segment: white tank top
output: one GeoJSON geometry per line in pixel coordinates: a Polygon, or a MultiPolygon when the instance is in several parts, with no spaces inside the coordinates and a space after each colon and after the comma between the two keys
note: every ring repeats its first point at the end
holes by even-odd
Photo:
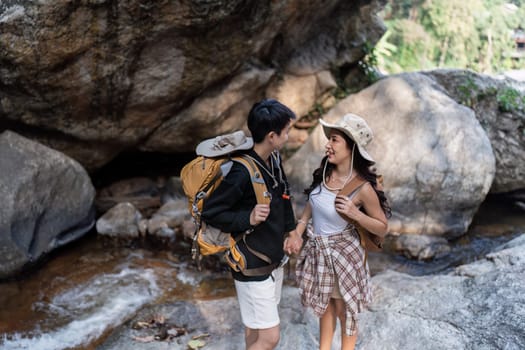
{"type": "MultiPolygon", "coordinates": [[[[314,234],[319,235],[329,235],[339,233],[345,229],[348,224],[348,222],[339,215],[335,209],[335,199],[337,194],[332,192],[327,189],[323,185],[319,185],[311,192],[309,200],[312,210],[312,215],[314,234]]],[[[354,196],[357,192],[357,189],[348,197],[350,198],[354,196]]]]}

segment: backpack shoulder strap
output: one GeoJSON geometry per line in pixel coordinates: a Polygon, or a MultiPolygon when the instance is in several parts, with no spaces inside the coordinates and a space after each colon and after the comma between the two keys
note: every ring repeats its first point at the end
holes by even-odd
{"type": "MultiPolygon", "coordinates": [[[[356,228],[360,239],[360,243],[364,249],[365,252],[363,264],[366,266],[368,254],[368,249],[373,248],[370,246],[374,245],[377,247],[381,248],[382,239],[369,232],[353,220],[349,220],[356,228]],[[369,244],[366,243],[370,240],[369,244]],[[374,241],[373,239],[368,237],[373,237],[374,241]]],[[[345,195],[350,195],[360,189],[368,181],[358,176],[357,176],[349,182],[339,193],[345,195]]],[[[378,184],[382,185],[382,176],[378,178],[378,184]]]]}
{"type": "Polygon", "coordinates": [[[233,157],[232,156],[232,160],[241,164],[247,169],[250,175],[251,182],[255,192],[258,204],[269,204],[271,200],[271,195],[270,197],[264,179],[257,166],[249,157],[242,155],[233,157]]]}
{"type": "Polygon", "coordinates": [[[348,196],[350,195],[363,186],[367,181],[359,176],[355,176],[349,183],[345,185],[343,189],[340,190],[339,194],[348,196]]]}

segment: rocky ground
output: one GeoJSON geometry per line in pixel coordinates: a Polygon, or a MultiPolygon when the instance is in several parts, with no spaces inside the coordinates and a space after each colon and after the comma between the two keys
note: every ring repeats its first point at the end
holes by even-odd
{"type": "MultiPolygon", "coordinates": [[[[493,349],[517,350],[525,348],[525,333],[522,328],[525,323],[525,285],[525,235],[524,233],[475,262],[457,267],[454,271],[446,274],[416,277],[388,270],[373,277],[374,301],[369,310],[360,316],[360,337],[356,348],[363,350],[390,349],[394,350],[493,349]]],[[[142,310],[132,320],[116,329],[97,349],[102,350],[127,349],[131,350],[198,349],[243,349],[243,332],[236,299],[232,297],[218,300],[186,302],[178,302],[150,307],[142,310]]],[[[281,340],[278,349],[317,349],[318,328],[317,320],[311,312],[301,307],[297,288],[293,286],[284,286],[281,304],[281,340]]],[[[337,334],[332,348],[338,348],[337,334]]]]}

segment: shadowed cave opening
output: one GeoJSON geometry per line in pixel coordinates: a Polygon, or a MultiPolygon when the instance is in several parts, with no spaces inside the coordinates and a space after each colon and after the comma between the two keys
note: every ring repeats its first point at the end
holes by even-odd
{"type": "Polygon", "coordinates": [[[110,162],[101,168],[92,173],[91,177],[93,184],[97,190],[105,187],[115,182],[126,179],[137,177],[146,177],[151,178],[179,176],[181,168],[196,156],[194,152],[182,153],[172,153],[148,152],[128,151],[120,154],[110,162]]]}

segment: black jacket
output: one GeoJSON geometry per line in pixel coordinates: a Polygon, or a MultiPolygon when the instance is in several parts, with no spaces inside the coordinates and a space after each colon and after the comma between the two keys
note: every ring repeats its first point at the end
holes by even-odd
{"type": "MultiPolygon", "coordinates": [[[[205,222],[226,232],[231,232],[234,237],[252,228],[249,221],[251,211],[257,203],[255,195],[248,170],[241,164],[234,162],[232,168],[217,188],[204,203],[202,218],[205,222]]],[[[268,190],[272,196],[269,215],[266,221],[253,227],[253,232],[246,236],[246,240],[249,246],[271,258],[272,262],[280,262],[284,254],[283,247],[285,233],[295,229],[295,218],[290,199],[282,197],[288,186],[286,178],[281,164],[274,164],[274,176],[277,182],[277,187],[273,187],[275,182],[265,170],[259,169],[265,181],[268,190]],[[282,171],[283,181],[280,181],[279,171],[282,171]]],[[[239,247],[247,259],[247,267],[251,268],[264,266],[268,264],[261,260],[247,250],[244,243],[240,240],[239,247]]],[[[233,277],[237,280],[244,281],[255,281],[267,279],[268,275],[248,277],[232,270],[233,277]]],[[[254,151],[246,151],[271,173],[267,165],[254,151]]]]}

